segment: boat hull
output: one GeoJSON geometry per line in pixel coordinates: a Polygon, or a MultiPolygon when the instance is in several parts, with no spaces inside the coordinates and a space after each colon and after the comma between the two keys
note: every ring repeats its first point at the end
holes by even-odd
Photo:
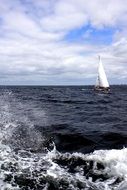
{"type": "Polygon", "coordinates": [[[110,88],[108,87],[96,87],[93,89],[97,92],[108,93],[110,92],[110,88]]]}

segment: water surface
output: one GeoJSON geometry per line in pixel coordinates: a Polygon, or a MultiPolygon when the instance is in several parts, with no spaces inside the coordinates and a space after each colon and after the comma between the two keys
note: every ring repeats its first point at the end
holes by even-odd
{"type": "Polygon", "coordinates": [[[0,87],[0,173],[0,190],[7,190],[62,190],[127,190],[127,151],[126,147],[127,141],[127,132],[126,128],[127,122],[127,86],[112,86],[110,94],[99,94],[94,91],[92,86],[54,87],[47,86],[43,87],[34,87],[36,86],[26,87],[11,86],[9,87],[0,87]]]}

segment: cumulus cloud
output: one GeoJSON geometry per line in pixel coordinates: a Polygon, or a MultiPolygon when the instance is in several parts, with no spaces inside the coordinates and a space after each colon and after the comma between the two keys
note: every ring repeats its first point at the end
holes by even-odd
{"type": "MultiPolygon", "coordinates": [[[[106,71],[111,81],[116,79],[116,82],[124,83],[127,76],[126,52],[127,52],[126,22],[127,16],[127,0],[96,0],[92,1],[88,0],[37,0],[38,1],[32,0],[0,0],[0,58],[0,69],[1,83],[6,84],[58,84],[56,83],[65,84],[81,84],[85,83],[90,84],[95,80],[98,60],[97,59],[98,54],[102,55],[106,71]],[[94,30],[101,31],[102,35],[105,29],[113,30],[112,38],[111,42],[107,44],[103,42],[99,44],[96,40],[92,42],[88,39],[94,34],[94,30]],[[74,31],[76,31],[79,39],[79,41],[75,39],[71,41],[67,36],[69,34],[74,31]],[[80,30],[84,30],[81,37],[80,30]]],[[[99,40],[99,35],[97,37],[99,40]]]]}
{"type": "Polygon", "coordinates": [[[116,26],[123,25],[126,23],[127,15],[127,7],[126,9],[127,1],[125,0],[111,0],[107,2],[107,0],[97,0],[93,1],[85,0],[73,0],[67,1],[69,0],[66,0],[62,1],[58,1],[58,3],[56,3],[54,8],[54,12],[50,14],[42,19],[42,25],[48,30],[55,30],[55,31],[59,30],[63,30],[72,29],[76,27],[80,27],[89,23],[94,27],[101,28],[107,26],[116,26]]]}

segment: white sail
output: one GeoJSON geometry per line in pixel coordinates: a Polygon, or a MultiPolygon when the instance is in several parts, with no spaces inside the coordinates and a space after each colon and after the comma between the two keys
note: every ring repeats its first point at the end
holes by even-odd
{"type": "Polygon", "coordinates": [[[108,88],[109,86],[109,85],[106,75],[103,65],[101,61],[100,55],[99,57],[99,64],[98,71],[98,75],[96,83],[96,86],[99,87],[108,88]]]}

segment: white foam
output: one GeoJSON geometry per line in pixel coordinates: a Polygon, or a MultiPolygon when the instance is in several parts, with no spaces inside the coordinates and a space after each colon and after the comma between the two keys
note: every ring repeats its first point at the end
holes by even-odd
{"type": "Polygon", "coordinates": [[[93,160],[97,162],[102,163],[105,167],[105,172],[109,174],[107,175],[113,176],[124,177],[122,178],[127,179],[127,148],[124,148],[120,150],[103,150],[95,151],[94,153],[87,156],[86,157],[87,160],[93,160]]]}

